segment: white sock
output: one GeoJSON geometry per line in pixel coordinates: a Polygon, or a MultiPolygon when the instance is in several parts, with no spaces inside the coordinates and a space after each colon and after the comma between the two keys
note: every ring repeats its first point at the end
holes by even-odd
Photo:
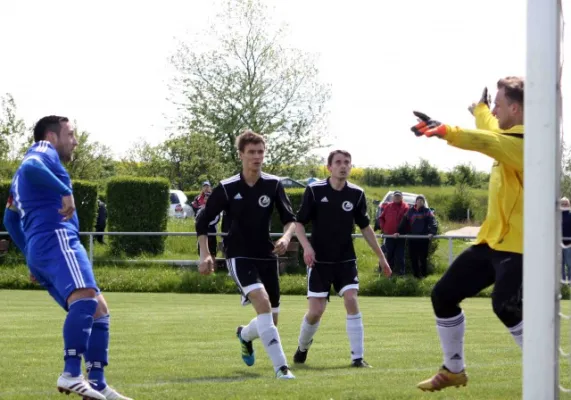
{"type": "Polygon", "coordinates": [[[257,325],[257,318],[253,318],[248,325],[247,325],[242,329],[241,334],[241,338],[245,341],[250,342],[259,337],[259,335],[257,325]]]}
{"type": "Polygon", "coordinates": [[[351,356],[352,360],[363,358],[364,348],[364,328],[361,313],[353,315],[347,315],[346,326],[347,334],[349,339],[351,352],[351,356]]]}
{"type": "Polygon", "coordinates": [[[442,349],[444,357],[444,366],[453,373],[459,373],[465,368],[464,359],[464,345],[465,317],[463,311],[455,317],[449,318],[436,318],[437,329],[439,334],[442,349]]]}
{"type": "Polygon", "coordinates": [[[316,332],[319,326],[319,321],[312,325],[308,323],[308,321],[304,315],[301,325],[299,338],[298,345],[301,351],[306,351],[311,346],[312,339],[316,332]]]}
{"type": "Polygon", "coordinates": [[[272,315],[270,312],[265,314],[261,314],[257,316],[257,324],[259,336],[265,349],[273,363],[274,369],[277,372],[279,368],[287,364],[286,358],[282,346],[277,328],[274,324],[272,315]]]}
{"type": "Polygon", "coordinates": [[[519,346],[521,348],[523,348],[523,321],[520,322],[520,323],[510,328],[508,328],[509,331],[512,335],[515,341],[519,346]]]}

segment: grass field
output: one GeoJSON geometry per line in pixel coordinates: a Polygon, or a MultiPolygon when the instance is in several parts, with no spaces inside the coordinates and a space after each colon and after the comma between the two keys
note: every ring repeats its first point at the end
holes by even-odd
{"type": "MultiPolygon", "coordinates": [[[[107,370],[108,381],[119,390],[136,399],[360,399],[454,399],[521,399],[521,352],[505,329],[492,313],[489,299],[470,299],[463,304],[467,315],[466,356],[470,381],[466,388],[452,388],[440,393],[423,393],[414,388],[417,382],[430,376],[441,363],[440,348],[428,298],[360,298],[365,325],[365,357],[374,368],[366,370],[350,369],[343,303],[335,297],[325,315],[305,367],[291,366],[297,379],[293,381],[278,381],[274,377],[270,362],[259,342],[255,343],[257,359],[254,367],[246,367],[240,358],[239,345],[234,333],[237,325],[248,322],[253,316],[252,308],[239,306],[239,296],[223,295],[135,294],[107,293],[112,315],[110,357],[111,363],[107,370]]],[[[61,325],[65,315],[45,293],[34,291],[0,291],[0,302],[3,306],[0,315],[0,368],[1,374],[0,399],[61,399],[54,386],[62,365],[61,325]]],[[[296,348],[300,322],[307,304],[303,296],[286,296],[282,300],[279,328],[286,355],[290,361],[296,348]]]]}

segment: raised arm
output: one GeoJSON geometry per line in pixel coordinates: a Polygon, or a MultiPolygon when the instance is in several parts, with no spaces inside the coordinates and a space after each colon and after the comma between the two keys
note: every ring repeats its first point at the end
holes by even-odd
{"type": "Polygon", "coordinates": [[[25,158],[20,167],[20,170],[22,177],[32,184],[45,187],[55,191],[63,196],[67,196],[72,194],[72,190],[61,181],[45,164],[39,156],[30,156],[25,158]]]}

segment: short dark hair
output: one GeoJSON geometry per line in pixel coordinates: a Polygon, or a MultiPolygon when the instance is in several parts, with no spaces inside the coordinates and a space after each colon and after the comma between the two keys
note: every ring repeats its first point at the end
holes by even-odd
{"type": "Polygon", "coordinates": [[[37,142],[45,139],[47,132],[54,132],[59,135],[61,128],[60,123],[65,122],[69,122],[69,118],[61,116],[52,115],[41,118],[34,127],[34,141],[37,142]]]}
{"type": "Polygon", "coordinates": [[[497,83],[497,90],[504,89],[505,95],[509,102],[514,102],[518,103],[522,108],[524,104],[524,79],[521,77],[513,76],[509,76],[499,80],[497,83]]]}
{"type": "Polygon", "coordinates": [[[329,167],[332,163],[333,159],[335,155],[340,154],[351,159],[353,159],[352,158],[351,154],[347,151],[343,150],[333,150],[335,151],[331,151],[327,159],[327,164],[329,167]]]}
{"type": "Polygon", "coordinates": [[[265,140],[263,136],[250,130],[246,130],[236,138],[236,148],[241,152],[243,152],[247,144],[256,144],[263,143],[265,148],[266,144],[265,140]]]}

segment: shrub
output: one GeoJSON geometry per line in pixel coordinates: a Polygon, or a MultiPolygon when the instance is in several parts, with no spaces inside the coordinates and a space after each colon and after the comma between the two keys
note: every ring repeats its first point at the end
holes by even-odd
{"type": "MultiPolygon", "coordinates": [[[[93,232],[97,214],[97,196],[98,192],[96,183],[86,181],[78,180],[72,182],[75,203],[79,221],[79,228],[80,232],[93,232]]],[[[82,236],[81,239],[82,244],[87,247],[89,240],[89,236],[82,236]]]]}
{"type": "MultiPolygon", "coordinates": [[[[125,232],[166,232],[169,202],[169,183],[166,179],[158,178],[115,177],[111,179],[107,185],[108,231],[125,232]]],[[[110,236],[110,249],[112,254],[118,255],[122,252],[129,256],[134,256],[146,252],[155,255],[164,252],[166,236],[110,236]]]]}
{"type": "Polygon", "coordinates": [[[450,220],[455,221],[465,221],[468,216],[468,210],[470,210],[470,219],[474,218],[473,217],[473,211],[476,204],[473,197],[470,188],[465,184],[461,184],[457,186],[453,195],[451,198],[447,208],[447,215],[450,220]]]}

